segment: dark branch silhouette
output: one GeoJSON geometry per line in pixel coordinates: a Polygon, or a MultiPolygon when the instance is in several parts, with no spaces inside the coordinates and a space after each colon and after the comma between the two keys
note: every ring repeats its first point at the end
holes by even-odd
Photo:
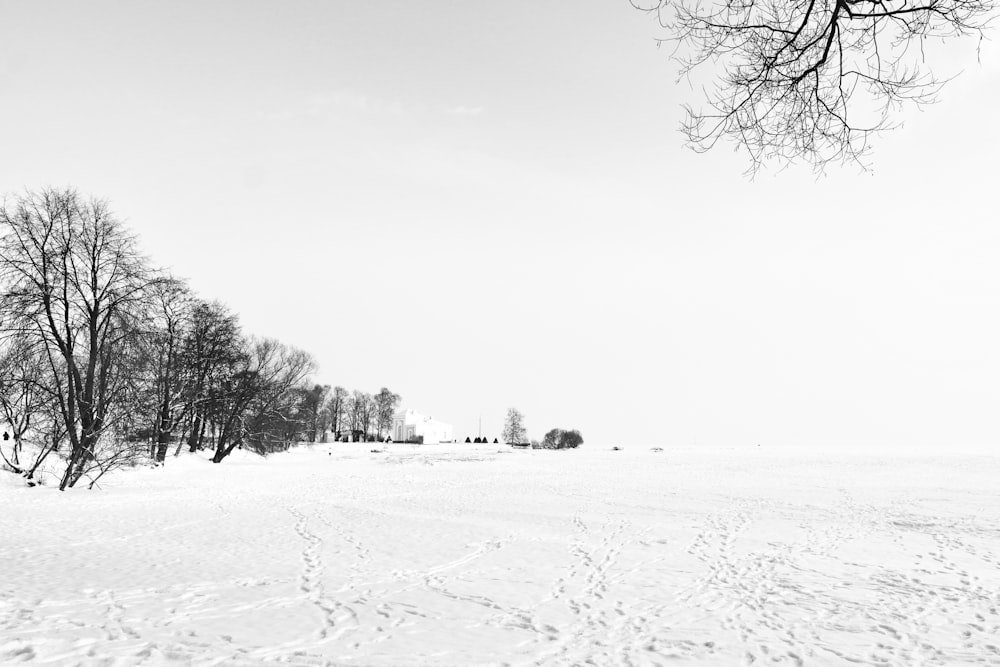
{"type": "Polygon", "coordinates": [[[662,42],[675,42],[683,79],[696,68],[720,68],[716,85],[708,91],[704,109],[689,108],[682,129],[692,148],[702,153],[725,139],[748,151],[753,174],[765,163],[787,164],[804,160],[820,171],[828,164],[854,162],[867,169],[865,158],[874,134],[896,127],[893,117],[906,102],[921,105],[934,101],[944,81],[934,76],[923,57],[924,39],[982,36],[995,7],[992,0],[701,0],[658,0],[654,6],[634,6],[657,14],[663,26],[673,33],[662,42]]]}

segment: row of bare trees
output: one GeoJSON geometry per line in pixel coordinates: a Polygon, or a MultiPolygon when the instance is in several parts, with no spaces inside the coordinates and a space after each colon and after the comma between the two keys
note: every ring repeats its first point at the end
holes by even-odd
{"type": "MultiPolygon", "coordinates": [[[[317,386],[314,391],[319,392],[315,404],[319,410],[316,420],[322,441],[326,442],[327,432],[337,441],[381,441],[391,436],[393,418],[401,403],[401,397],[383,386],[375,395],[357,390],[350,392],[342,387],[317,386]]],[[[315,441],[315,429],[311,441],[315,441]]]]}
{"type": "Polygon", "coordinates": [[[199,299],[186,284],[155,269],[139,251],[135,239],[101,200],[85,198],[73,190],[48,189],[5,199],[0,208],[0,416],[5,434],[0,446],[2,465],[32,480],[44,462],[60,461],[59,489],[71,488],[84,478],[92,483],[110,469],[149,456],[163,462],[169,450],[214,448],[212,460],[219,463],[239,446],[266,453],[300,439],[315,440],[327,407],[326,388],[305,384],[317,367],[309,354],[272,339],[254,338],[243,333],[237,317],[221,303],[199,299]]]}

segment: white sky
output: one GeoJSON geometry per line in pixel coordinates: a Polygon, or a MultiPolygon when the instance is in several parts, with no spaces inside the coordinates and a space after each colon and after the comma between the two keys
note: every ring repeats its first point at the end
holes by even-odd
{"type": "Polygon", "coordinates": [[[890,445],[993,448],[1000,434],[1000,226],[997,214],[1000,50],[984,42],[980,57],[946,54],[942,75],[964,70],[932,108],[904,113],[905,127],[877,143],[874,175],[839,169],[818,179],[806,168],[744,179],[745,161],[725,148],[700,156],[682,148],[680,103],[698,103],[698,91],[678,84],[654,20],[623,2],[276,2],[0,2],[0,192],[66,184],[111,200],[156,262],[187,278],[201,295],[229,303],[251,333],[274,336],[312,352],[323,366],[319,381],[373,391],[384,385],[404,395],[406,405],[455,424],[457,434],[474,436],[480,414],[490,437],[498,434],[507,406],[519,407],[534,438],[553,427],[578,428],[590,444],[776,444],[827,447],[890,445]]]}

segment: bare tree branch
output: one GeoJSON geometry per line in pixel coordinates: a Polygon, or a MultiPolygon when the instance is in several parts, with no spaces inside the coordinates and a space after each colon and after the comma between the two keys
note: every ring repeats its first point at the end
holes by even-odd
{"type": "Polygon", "coordinates": [[[895,127],[894,115],[906,104],[924,105],[933,102],[945,81],[935,77],[915,48],[929,38],[982,37],[995,8],[992,0],[665,0],[658,0],[654,6],[634,6],[657,14],[661,24],[673,33],[663,42],[675,42],[682,78],[689,77],[696,68],[719,68],[717,84],[708,93],[705,108],[688,107],[682,130],[693,150],[704,152],[726,139],[749,154],[752,174],[768,163],[787,164],[804,160],[820,171],[832,163],[855,163],[866,169],[872,136],[895,127]]]}

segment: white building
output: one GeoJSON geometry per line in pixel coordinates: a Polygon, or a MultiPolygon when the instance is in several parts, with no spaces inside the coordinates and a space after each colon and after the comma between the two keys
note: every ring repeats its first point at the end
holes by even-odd
{"type": "Polygon", "coordinates": [[[453,441],[453,429],[451,424],[444,423],[423,415],[416,410],[400,410],[394,415],[391,436],[394,442],[418,441],[421,437],[424,444],[433,444],[453,441]]]}

